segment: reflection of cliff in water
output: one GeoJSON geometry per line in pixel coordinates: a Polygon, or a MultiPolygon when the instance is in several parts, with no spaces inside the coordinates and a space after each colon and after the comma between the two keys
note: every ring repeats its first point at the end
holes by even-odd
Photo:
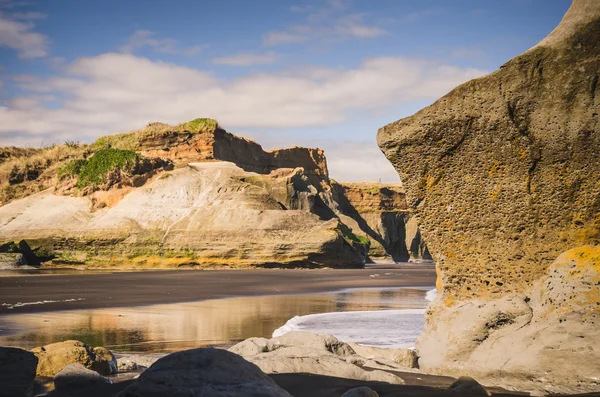
{"type": "MultiPolygon", "coordinates": [[[[424,298],[426,289],[369,289],[324,294],[235,298],[128,308],[118,308],[11,315],[6,315],[3,319],[13,331],[12,335],[0,335],[0,345],[28,348],[71,339],[81,340],[93,346],[103,346],[119,351],[166,352],[201,346],[230,344],[254,336],[270,337],[273,331],[295,316],[326,312],[423,308],[426,304],[424,298]]],[[[7,330],[4,323],[2,329],[7,330]]]]}

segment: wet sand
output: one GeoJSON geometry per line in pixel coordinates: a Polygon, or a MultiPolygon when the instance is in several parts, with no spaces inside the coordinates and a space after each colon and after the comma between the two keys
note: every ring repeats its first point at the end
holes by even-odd
{"type": "Polygon", "coordinates": [[[415,287],[431,286],[435,284],[435,270],[432,264],[372,264],[363,269],[302,269],[296,270],[284,269],[236,270],[196,270],[96,273],[37,275],[20,275],[0,278],[0,314],[9,314],[84,309],[139,306],[246,296],[304,294],[340,290],[348,288],[415,287]],[[43,304],[31,304],[45,301],[43,304]]]}

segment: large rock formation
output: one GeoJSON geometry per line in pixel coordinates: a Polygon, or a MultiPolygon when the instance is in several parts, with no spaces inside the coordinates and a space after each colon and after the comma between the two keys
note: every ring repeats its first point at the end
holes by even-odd
{"type": "Polygon", "coordinates": [[[574,247],[600,244],[600,133],[599,128],[600,2],[593,0],[575,0],[560,25],[541,43],[505,64],[497,72],[461,85],[429,107],[380,129],[377,139],[381,149],[398,171],[405,186],[409,205],[416,213],[424,236],[437,263],[439,298],[431,307],[425,331],[418,344],[421,366],[427,370],[460,374],[468,373],[487,378],[488,383],[523,384],[553,390],[599,390],[600,336],[596,330],[600,304],[597,285],[598,260],[597,249],[589,247],[567,253],[550,266],[559,254],[574,247]]]}
{"type": "Polygon", "coordinates": [[[401,186],[374,184],[335,184],[330,180],[323,151],[319,149],[295,148],[266,151],[257,143],[225,132],[213,119],[198,119],[176,126],[153,122],[143,129],[123,134],[102,137],[90,145],[69,144],[44,149],[26,156],[14,148],[0,168],[0,245],[0,265],[6,268],[24,265],[37,266],[44,262],[53,266],[136,267],[297,266],[361,267],[369,254],[376,256],[390,255],[395,259],[421,258],[424,250],[413,218],[409,215],[401,186]]]}

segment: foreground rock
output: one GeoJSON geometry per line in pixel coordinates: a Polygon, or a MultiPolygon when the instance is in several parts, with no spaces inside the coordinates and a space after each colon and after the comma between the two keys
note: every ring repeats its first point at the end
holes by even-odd
{"type": "Polygon", "coordinates": [[[342,395],[342,397],[379,397],[379,394],[370,388],[365,386],[361,387],[355,388],[349,390],[342,395]]]}
{"type": "Polygon", "coordinates": [[[387,371],[410,371],[411,369],[389,359],[374,356],[364,357],[356,353],[350,345],[340,341],[329,335],[318,335],[300,332],[290,332],[279,337],[270,339],[258,338],[252,338],[242,342],[230,348],[232,352],[239,354],[249,361],[257,365],[265,372],[270,374],[287,373],[306,373],[366,381],[378,381],[396,384],[403,384],[404,382],[401,378],[387,371]]]}
{"type": "Polygon", "coordinates": [[[134,383],[117,396],[122,397],[140,397],[165,396],[182,397],[187,396],[238,397],[248,396],[265,397],[291,397],[289,393],[282,389],[255,365],[248,362],[239,356],[225,350],[215,349],[194,349],[171,354],[159,360],[144,372],[140,376],[134,383]]]}
{"type": "Polygon", "coordinates": [[[90,370],[80,364],[69,364],[58,373],[54,378],[54,384],[57,392],[70,392],[105,384],[112,383],[108,379],[102,376],[95,371],[90,370]]]}
{"type": "Polygon", "coordinates": [[[22,349],[6,347],[0,347],[0,397],[29,397],[33,396],[34,379],[36,375],[36,368],[39,361],[34,354],[22,349]]]}
{"type": "Polygon", "coordinates": [[[491,394],[485,387],[480,384],[474,379],[470,377],[465,376],[457,379],[447,390],[451,392],[459,393],[464,394],[484,396],[491,396],[491,394]]]}
{"type": "Polygon", "coordinates": [[[117,364],[115,359],[111,352],[104,348],[98,347],[93,349],[89,346],[79,341],[71,340],[67,341],[55,343],[32,349],[32,353],[36,356],[39,361],[37,367],[37,375],[44,376],[53,377],[69,364],[79,364],[100,374],[105,375],[115,374],[117,371],[117,364]]]}
{"type": "Polygon", "coordinates": [[[431,306],[425,330],[417,345],[423,370],[456,375],[471,374],[487,383],[563,392],[599,391],[600,336],[598,329],[600,301],[598,285],[598,248],[590,247],[600,243],[600,162],[599,92],[600,48],[596,39],[600,36],[600,2],[593,0],[575,0],[559,26],[540,44],[505,64],[496,72],[458,87],[431,106],[410,117],[383,127],[378,134],[378,143],[403,180],[409,205],[416,212],[425,238],[437,264],[439,299],[431,306]]]}

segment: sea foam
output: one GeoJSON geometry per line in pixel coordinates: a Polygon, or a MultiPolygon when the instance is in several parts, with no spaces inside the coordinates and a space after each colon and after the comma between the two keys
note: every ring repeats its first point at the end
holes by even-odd
{"type": "Polygon", "coordinates": [[[330,334],[345,342],[355,342],[360,344],[385,348],[412,348],[424,325],[424,317],[425,309],[406,309],[404,310],[362,311],[354,312],[338,312],[315,314],[303,316],[295,316],[284,325],[273,332],[273,337],[279,336],[291,331],[301,331],[319,334],[330,334]]]}
{"type": "Polygon", "coordinates": [[[330,334],[345,342],[355,342],[360,344],[385,348],[413,348],[416,340],[423,329],[425,321],[424,317],[425,307],[437,297],[437,290],[434,288],[426,292],[423,297],[421,309],[336,312],[296,316],[287,321],[284,325],[274,331],[272,336],[276,337],[292,331],[300,331],[318,334],[330,334]]]}

